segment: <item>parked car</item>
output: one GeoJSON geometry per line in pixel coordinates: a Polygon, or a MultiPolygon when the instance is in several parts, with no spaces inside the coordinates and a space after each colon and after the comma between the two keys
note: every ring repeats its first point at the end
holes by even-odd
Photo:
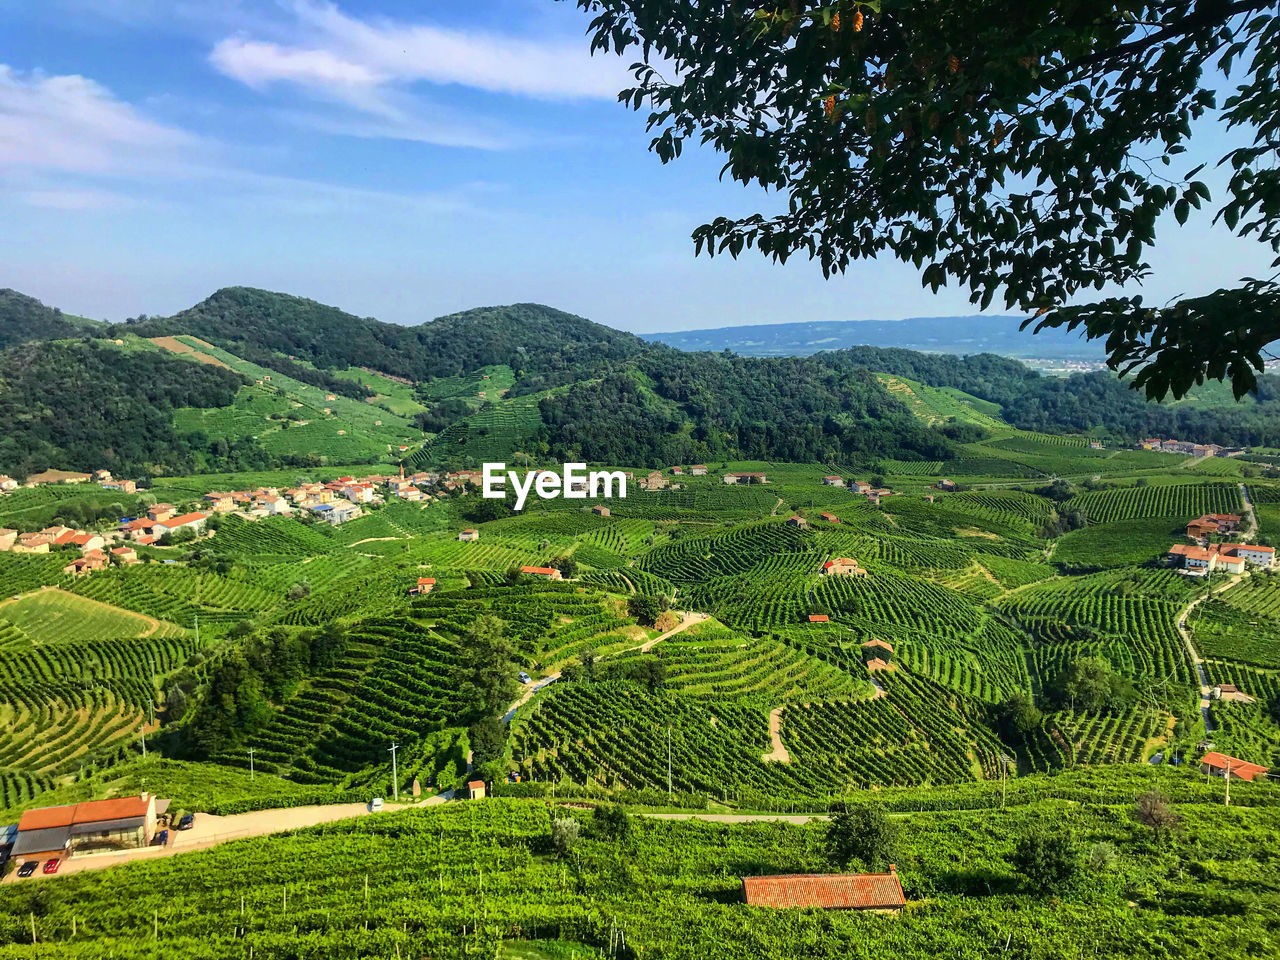
{"type": "Polygon", "coordinates": [[[186,830],[190,829],[194,826],[195,818],[194,814],[189,813],[182,816],[178,823],[177,828],[179,830],[186,830]]]}
{"type": "Polygon", "coordinates": [[[159,831],[155,838],[154,843],[163,846],[167,845],[169,838],[169,831],[166,829],[159,831]]]}
{"type": "Polygon", "coordinates": [[[57,858],[51,858],[45,862],[42,873],[47,874],[53,874],[58,871],[61,861],[57,858]]]}
{"type": "Polygon", "coordinates": [[[39,865],[37,861],[25,861],[18,869],[17,876],[23,878],[31,876],[35,871],[36,867],[39,865]]]}
{"type": "Polygon", "coordinates": [[[529,673],[521,671],[518,675],[519,682],[523,684],[527,684],[531,682],[531,678],[529,673]]]}
{"type": "Polygon", "coordinates": [[[383,808],[383,798],[379,797],[375,797],[370,801],[369,806],[370,811],[373,812],[381,811],[383,808]]]}

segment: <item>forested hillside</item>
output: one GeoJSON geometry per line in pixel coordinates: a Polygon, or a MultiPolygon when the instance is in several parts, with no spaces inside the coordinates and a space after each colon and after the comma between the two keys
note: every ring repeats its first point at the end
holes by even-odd
{"type": "Polygon", "coordinates": [[[1179,402],[1151,403],[1110,372],[1087,373],[1060,378],[1039,375],[1016,360],[991,354],[964,356],[930,354],[894,348],[858,347],[816,355],[838,366],[874,370],[911,378],[936,387],[952,387],[1000,405],[1002,418],[1020,430],[1083,433],[1098,430],[1127,442],[1154,435],[1229,445],[1271,445],[1277,442],[1280,420],[1280,376],[1260,376],[1257,390],[1238,404],[1227,398],[1221,403],[1201,400],[1194,390],[1190,398],[1179,402]]]}
{"type": "Polygon", "coordinates": [[[251,444],[229,444],[223,439],[204,436],[180,436],[173,423],[177,407],[214,408],[230,405],[244,379],[230,370],[188,362],[157,350],[127,350],[107,341],[53,341],[22,344],[0,354],[0,421],[6,425],[0,436],[0,471],[20,476],[50,468],[89,470],[103,467],[126,477],[223,469],[251,469],[271,462],[251,444]]]}
{"type": "Polygon", "coordinates": [[[169,318],[141,318],[125,325],[128,332],[148,337],[185,333],[199,336],[262,364],[271,352],[326,368],[366,367],[416,381],[464,374],[486,366],[504,364],[526,374],[528,392],[590,375],[602,361],[627,358],[646,348],[639,338],[536,303],[469,310],[411,328],[359,317],[308,299],[248,288],[226,288],[200,303],[169,318]]]}
{"type": "Polygon", "coordinates": [[[78,317],[73,317],[62,313],[60,309],[49,307],[33,298],[10,289],[0,289],[0,349],[27,341],[99,335],[104,325],[78,317]]]}

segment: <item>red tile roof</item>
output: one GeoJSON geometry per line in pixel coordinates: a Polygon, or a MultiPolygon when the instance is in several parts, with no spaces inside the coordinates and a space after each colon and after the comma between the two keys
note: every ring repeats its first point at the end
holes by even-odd
{"type": "Polygon", "coordinates": [[[557,572],[555,568],[531,566],[522,566],[520,572],[526,574],[532,574],[550,576],[557,572]]]}
{"type": "Polygon", "coordinates": [[[202,521],[207,519],[207,515],[199,512],[195,512],[169,518],[159,522],[163,525],[170,528],[196,522],[202,521]]]}
{"type": "Polygon", "coordinates": [[[1246,761],[1218,752],[1208,752],[1202,758],[1201,763],[1218,769],[1227,770],[1233,775],[1246,780],[1252,780],[1257,776],[1267,772],[1268,767],[1246,761]]]}
{"type": "Polygon", "coordinates": [[[822,623],[829,622],[829,616],[822,614],[812,614],[808,616],[808,621],[812,623],[822,623]]]}
{"type": "Polygon", "coordinates": [[[149,800],[135,795],[121,798],[82,802],[78,804],[34,809],[26,811],[19,820],[19,831],[25,831],[72,825],[74,823],[90,823],[147,815],[149,800]]]}
{"type": "Polygon", "coordinates": [[[896,872],[892,866],[888,874],[787,875],[748,877],[743,880],[744,897],[749,905],[786,908],[853,909],[899,909],[905,905],[905,898],[896,872]]]}
{"type": "Polygon", "coordinates": [[[879,639],[872,639],[861,644],[862,648],[876,647],[885,649],[892,652],[893,648],[889,643],[879,639]]]}

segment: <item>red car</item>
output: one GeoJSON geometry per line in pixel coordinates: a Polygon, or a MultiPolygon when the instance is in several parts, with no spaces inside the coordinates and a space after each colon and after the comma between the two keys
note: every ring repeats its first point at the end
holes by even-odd
{"type": "Polygon", "coordinates": [[[60,859],[54,858],[45,862],[43,869],[43,874],[53,874],[58,871],[60,864],[60,859]]]}

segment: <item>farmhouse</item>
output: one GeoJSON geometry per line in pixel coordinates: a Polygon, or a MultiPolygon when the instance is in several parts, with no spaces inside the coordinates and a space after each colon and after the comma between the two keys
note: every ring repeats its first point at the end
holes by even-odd
{"type": "Polygon", "coordinates": [[[592,506],[591,512],[597,516],[604,517],[608,517],[612,514],[608,507],[601,505],[592,506]]]}
{"type": "Polygon", "coordinates": [[[869,493],[872,489],[872,485],[865,481],[851,481],[849,486],[852,491],[861,494],[869,493]]]}
{"type": "Polygon", "coordinates": [[[1250,544],[1222,543],[1203,547],[1178,543],[1169,549],[1170,559],[1188,575],[1201,576],[1220,570],[1232,574],[1243,573],[1248,563],[1268,569],[1274,564],[1275,552],[1274,548],[1250,544]]]}
{"type": "Polygon", "coordinates": [[[723,482],[726,484],[743,484],[758,483],[763,484],[768,482],[765,472],[736,472],[723,475],[723,482]]]}
{"type": "MultiPolygon", "coordinates": [[[[83,552],[98,550],[105,546],[105,541],[100,535],[74,530],[65,530],[54,536],[53,546],[75,546],[83,552]]],[[[44,530],[45,535],[51,535],[50,530],[44,530]]]]}
{"type": "Polygon", "coordinates": [[[825,623],[829,622],[829,616],[825,614],[810,614],[807,619],[809,623],[825,623]]]}
{"type": "Polygon", "coordinates": [[[955,482],[949,479],[943,478],[938,481],[935,485],[937,489],[949,492],[953,492],[958,488],[955,482]]]}
{"type": "Polygon", "coordinates": [[[1205,514],[1187,524],[1186,532],[1188,537],[1199,539],[1215,533],[1220,534],[1235,531],[1242,519],[1240,515],[1210,514],[1205,514]]]}
{"type": "Polygon", "coordinates": [[[52,538],[38,533],[24,533],[17,536],[16,541],[11,548],[13,553],[48,553],[52,542],[52,538]]]}
{"type": "Polygon", "coordinates": [[[843,486],[844,482],[842,477],[838,476],[830,475],[823,478],[823,484],[829,486],[843,486]]]}
{"type": "Polygon", "coordinates": [[[805,530],[810,529],[806,519],[797,515],[793,515],[786,521],[786,525],[792,527],[805,530]]]}
{"type": "Polygon", "coordinates": [[[176,509],[173,505],[165,503],[157,503],[150,508],[147,513],[148,519],[154,522],[158,522],[169,518],[175,515],[176,509]]]}
{"type": "Polygon", "coordinates": [[[891,864],[887,874],[833,874],[829,875],[807,874],[761,876],[744,878],[742,884],[744,899],[749,906],[780,908],[864,910],[882,912],[897,912],[905,906],[905,899],[895,866],[891,864]]]}
{"type": "Polygon", "coordinates": [[[683,468],[679,466],[675,466],[670,468],[669,472],[673,475],[683,475],[683,468]]]}
{"type": "Polygon", "coordinates": [[[641,489],[650,491],[657,490],[666,489],[670,486],[670,482],[658,471],[652,471],[645,477],[640,478],[637,482],[641,489]]]}
{"type": "Polygon", "coordinates": [[[108,559],[106,554],[99,550],[92,550],[87,552],[81,557],[73,561],[62,569],[63,574],[73,576],[104,569],[108,566],[108,559]]]}
{"type": "Polygon", "coordinates": [[[147,846],[155,833],[157,816],[168,808],[169,802],[144,793],[137,796],[85,802],[63,806],[32,809],[24,813],[19,821],[12,856],[31,859],[62,858],[78,851],[127,849],[147,846]]]}
{"type": "Polygon", "coordinates": [[[182,529],[189,529],[196,533],[200,533],[204,529],[208,516],[200,511],[176,516],[170,516],[154,524],[154,531],[158,531],[161,536],[166,532],[170,532],[182,529]]]}
{"type": "Polygon", "coordinates": [[[461,531],[457,538],[458,541],[469,542],[479,541],[480,537],[478,530],[472,528],[468,528],[461,531]]]}
{"type": "Polygon", "coordinates": [[[132,480],[117,480],[109,479],[100,483],[101,488],[108,490],[114,490],[129,494],[136,494],[136,483],[132,480]]]}
{"type": "Polygon", "coordinates": [[[828,512],[824,512],[820,514],[820,518],[830,523],[840,523],[840,519],[835,515],[828,512]]]}
{"type": "Polygon", "coordinates": [[[1268,767],[1239,759],[1219,752],[1208,752],[1201,758],[1200,771],[1208,775],[1225,778],[1229,777],[1248,781],[1252,781],[1267,774],[1268,767]]]}
{"type": "Polygon", "coordinates": [[[861,568],[856,560],[845,557],[840,557],[823,563],[822,574],[828,576],[849,576],[862,577],[867,575],[867,571],[861,568]]]}
{"type": "Polygon", "coordinates": [[[692,476],[707,476],[708,470],[706,465],[694,465],[689,469],[692,476]]]}
{"type": "Polygon", "coordinates": [[[520,574],[542,577],[548,580],[558,581],[562,579],[561,571],[551,567],[527,566],[520,567],[520,574]]]}
{"type": "Polygon", "coordinates": [[[361,515],[361,510],[356,504],[344,502],[320,503],[309,509],[327,523],[336,526],[355,518],[361,515]]]}
{"type": "Polygon", "coordinates": [[[409,595],[424,595],[430,593],[434,588],[436,584],[436,578],[420,578],[417,579],[416,584],[410,587],[408,591],[409,595]]]}
{"type": "Polygon", "coordinates": [[[18,530],[10,528],[0,528],[0,551],[7,551],[11,549],[17,541],[18,530]]]}
{"type": "Polygon", "coordinates": [[[139,559],[137,552],[132,548],[123,546],[110,549],[110,553],[122,564],[130,564],[137,563],[139,559]]]}
{"type": "Polygon", "coordinates": [[[866,666],[869,672],[888,671],[893,671],[897,668],[892,664],[878,657],[867,660],[866,666]]]}

